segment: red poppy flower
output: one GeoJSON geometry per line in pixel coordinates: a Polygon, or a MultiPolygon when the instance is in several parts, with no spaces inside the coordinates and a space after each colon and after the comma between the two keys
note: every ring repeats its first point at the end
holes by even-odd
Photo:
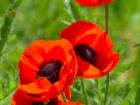
{"type": "Polygon", "coordinates": [[[31,100],[25,97],[27,96],[24,95],[22,90],[18,89],[13,96],[12,100],[11,105],[84,105],[76,102],[72,102],[64,103],[63,99],[62,98],[60,94],[59,96],[49,100],[45,101],[39,101],[31,100]]]}
{"type": "Polygon", "coordinates": [[[69,86],[73,84],[74,79],[76,75],[77,70],[76,59],[74,51],[72,45],[65,39],[60,39],[62,40],[54,41],[48,41],[40,40],[35,42],[28,47],[23,54],[19,62],[20,76],[20,84],[19,88],[23,90],[24,90],[25,95],[29,98],[33,100],[41,101],[49,99],[51,99],[66,90],[69,86]]]}
{"type": "Polygon", "coordinates": [[[61,34],[61,38],[65,38],[71,42],[74,48],[75,52],[77,56],[78,68],[78,74],[76,75],[86,78],[97,78],[109,73],[114,69],[119,60],[119,53],[117,52],[112,53],[113,49],[113,44],[110,37],[109,37],[107,33],[102,30],[97,24],[95,24],[88,22],[82,21],[78,21],[74,23],[67,28],[63,30],[61,34]]]}
{"type": "Polygon", "coordinates": [[[100,5],[109,3],[114,1],[116,0],[73,0],[75,1],[81,5],[86,6],[99,6],[100,5]]]}

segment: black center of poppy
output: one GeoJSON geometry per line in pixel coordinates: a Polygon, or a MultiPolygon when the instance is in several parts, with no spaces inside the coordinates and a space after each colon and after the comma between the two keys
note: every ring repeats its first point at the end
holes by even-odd
{"type": "Polygon", "coordinates": [[[39,70],[41,71],[37,71],[37,75],[36,78],[38,79],[40,77],[46,77],[52,84],[56,82],[57,81],[59,81],[59,74],[63,64],[62,65],[61,61],[57,60],[50,60],[49,62],[45,63],[43,63],[40,67],[39,65],[39,70]]]}
{"type": "Polygon", "coordinates": [[[32,105],[44,105],[43,102],[34,101],[33,100],[32,105]]]}
{"type": "Polygon", "coordinates": [[[97,55],[96,51],[91,47],[88,45],[83,44],[79,44],[75,47],[74,51],[75,49],[75,53],[81,57],[81,59],[86,61],[93,65],[94,65],[95,61],[96,61],[97,55]]]}
{"type": "Polygon", "coordinates": [[[51,99],[48,103],[47,105],[57,105],[58,101],[59,100],[51,99]]]}
{"type": "Polygon", "coordinates": [[[44,103],[46,102],[42,102],[34,101],[32,103],[32,105],[57,105],[58,103],[58,99],[50,99],[52,100],[48,100],[48,102],[44,103]]]}

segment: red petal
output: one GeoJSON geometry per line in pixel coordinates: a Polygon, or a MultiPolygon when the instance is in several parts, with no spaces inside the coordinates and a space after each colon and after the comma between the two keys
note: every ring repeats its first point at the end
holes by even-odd
{"type": "Polygon", "coordinates": [[[32,100],[27,99],[24,95],[20,89],[18,89],[13,96],[12,100],[11,105],[32,105],[32,100]]]}
{"type": "Polygon", "coordinates": [[[65,105],[85,105],[77,102],[69,102],[67,103],[62,104],[65,105]]]}
{"type": "Polygon", "coordinates": [[[88,36],[86,35],[97,34],[98,33],[99,34],[103,33],[102,29],[96,24],[95,24],[88,22],[82,21],[78,21],[74,23],[68,27],[66,29],[62,30],[61,34],[61,38],[64,38],[68,40],[73,44],[75,40],[78,40],[82,38],[83,37],[88,36]]]}
{"type": "Polygon", "coordinates": [[[93,43],[91,45],[96,51],[97,55],[97,59],[95,65],[98,69],[102,70],[106,68],[105,67],[109,64],[107,63],[109,62],[112,55],[113,48],[113,46],[114,48],[113,43],[111,39],[106,32],[104,33],[98,38],[97,37],[95,41],[93,38],[93,43]]]}
{"type": "Polygon", "coordinates": [[[44,93],[48,92],[51,86],[51,84],[46,78],[42,77],[40,78],[34,82],[27,84],[23,85],[25,84],[21,85],[20,84],[20,88],[25,91],[25,92],[29,94],[40,95],[44,93]]]}
{"type": "Polygon", "coordinates": [[[70,87],[65,91],[65,95],[68,101],[70,101],[71,97],[71,88],[70,87]]]}
{"type": "Polygon", "coordinates": [[[114,1],[116,0],[73,0],[84,6],[99,6],[100,5],[109,3],[114,1]]]}
{"type": "Polygon", "coordinates": [[[38,40],[40,41],[36,41],[29,46],[25,51],[21,57],[19,64],[20,74],[20,82],[23,83],[27,84],[28,83],[32,82],[36,80],[36,71],[38,70],[38,66],[41,64],[44,59],[43,57],[44,57],[41,52],[42,51],[38,49],[40,49],[40,44],[42,44],[45,42],[42,40],[38,40]]]}
{"type": "MultiPolygon", "coordinates": [[[[83,68],[80,68],[80,70],[82,69],[84,71],[80,71],[79,70],[78,76],[80,76],[86,78],[98,78],[103,76],[111,72],[112,71],[113,71],[119,60],[119,53],[113,53],[110,61],[107,66],[104,70],[100,70],[98,69],[94,66],[90,64],[88,67],[88,69],[86,70],[83,68]]],[[[81,61],[82,64],[87,63],[85,61],[83,61],[85,62],[81,61]]],[[[81,59],[80,57],[79,59],[81,59]]]]}

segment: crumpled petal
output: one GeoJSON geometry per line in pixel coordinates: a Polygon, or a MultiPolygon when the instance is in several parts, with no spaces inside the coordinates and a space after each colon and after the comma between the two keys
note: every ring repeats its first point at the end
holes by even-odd
{"type": "Polygon", "coordinates": [[[12,98],[11,105],[32,105],[32,100],[27,99],[24,95],[20,89],[18,89],[14,94],[12,98]]]}

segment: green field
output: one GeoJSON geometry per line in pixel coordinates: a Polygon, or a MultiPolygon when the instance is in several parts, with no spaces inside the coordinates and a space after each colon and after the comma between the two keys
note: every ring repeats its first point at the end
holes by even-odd
{"type": "MultiPolygon", "coordinates": [[[[78,20],[84,20],[99,24],[105,31],[105,18],[104,5],[96,7],[89,7],[79,6],[75,1],[72,10],[68,0],[0,0],[0,61],[0,105],[10,105],[12,96],[16,90],[18,86],[19,80],[19,74],[18,64],[20,57],[24,51],[33,41],[41,39],[48,40],[55,40],[59,39],[61,31],[74,21],[75,17],[78,20]],[[9,33],[6,29],[11,31],[9,33]],[[3,23],[6,21],[8,23],[3,23]]],[[[140,0],[117,0],[109,4],[109,34],[112,39],[114,43],[114,51],[120,51],[120,59],[119,63],[115,69],[110,75],[110,83],[109,94],[107,102],[107,105],[140,105],[135,103],[136,99],[140,101],[140,91],[138,91],[138,85],[140,89],[140,46],[136,44],[140,44],[140,0]],[[135,96],[138,92],[137,97],[135,96]],[[133,46],[137,45],[136,47],[133,46]]],[[[101,105],[104,96],[106,84],[106,77],[96,79],[84,79],[86,90],[88,97],[89,105],[101,105]]],[[[72,85],[72,101],[76,101],[80,102],[84,104],[84,97],[81,91],[81,84],[79,78],[77,78],[73,87],[72,85]]]]}

